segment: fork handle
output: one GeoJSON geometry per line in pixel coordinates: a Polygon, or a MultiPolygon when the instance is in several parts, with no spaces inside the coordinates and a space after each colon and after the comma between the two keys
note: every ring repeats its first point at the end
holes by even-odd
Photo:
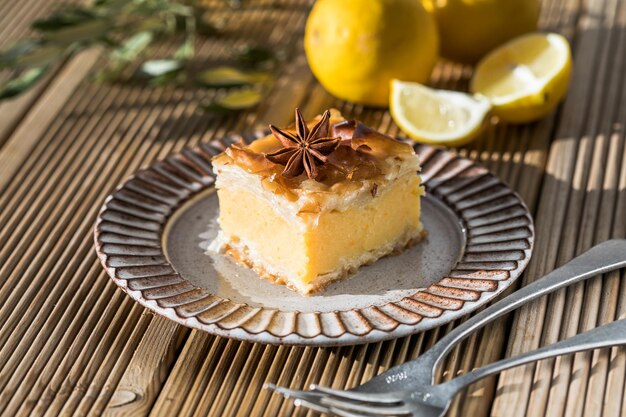
{"type": "Polygon", "coordinates": [[[441,388],[448,388],[455,392],[478,380],[501,372],[507,369],[532,362],[567,354],[596,349],[622,345],[626,345],[626,318],[606,324],[591,330],[550,345],[510,358],[506,358],[485,366],[441,384],[441,388]]]}
{"type": "Polygon", "coordinates": [[[516,291],[497,302],[487,307],[453,329],[416,360],[410,361],[392,368],[383,374],[387,385],[396,387],[424,384],[423,376],[429,377],[429,382],[433,384],[436,371],[440,363],[448,352],[457,344],[478,329],[525,304],[542,296],[597,275],[621,268],[626,266],[626,239],[614,239],[598,244],[554,271],[516,291]]]}
{"type": "MultiPolygon", "coordinates": [[[[557,290],[597,275],[611,271],[626,266],[626,239],[612,239],[595,246],[554,271],[516,291],[473,316],[452,330],[425,353],[422,359],[430,362],[433,380],[437,368],[444,357],[455,345],[467,337],[476,330],[529,302],[557,290]]],[[[409,361],[406,365],[410,365],[409,361]]]]}

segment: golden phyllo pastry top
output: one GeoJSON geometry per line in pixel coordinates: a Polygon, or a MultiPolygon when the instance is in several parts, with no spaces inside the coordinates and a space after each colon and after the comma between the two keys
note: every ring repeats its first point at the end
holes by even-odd
{"type": "Polygon", "coordinates": [[[282,129],[271,126],[272,133],[249,144],[233,144],[223,153],[215,157],[213,163],[218,170],[234,165],[255,176],[261,177],[264,189],[281,195],[292,201],[297,200],[302,194],[323,193],[344,194],[368,187],[373,196],[387,183],[402,175],[420,170],[418,160],[411,146],[370,128],[355,120],[345,120],[337,110],[333,109],[305,123],[296,109],[297,125],[282,129]]]}

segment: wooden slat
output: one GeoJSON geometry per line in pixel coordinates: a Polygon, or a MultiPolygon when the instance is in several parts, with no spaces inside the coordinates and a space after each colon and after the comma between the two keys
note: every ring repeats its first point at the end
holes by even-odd
{"type": "Polygon", "coordinates": [[[111,398],[104,416],[145,416],[152,407],[152,400],[160,389],[164,379],[169,372],[169,368],[178,346],[176,342],[181,340],[182,332],[180,326],[162,317],[152,320],[148,329],[143,336],[141,342],[133,354],[133,357],[127,366],[127,371],[118,384],[114,394],[111,398]]]}
{"type": "MultiPolygon", "coordinates": [[[[507,148],[502,154],[496,166],[489,166],[518,191],[532,212],[536,212],[539,190],[547,160],[547,153],[558,113],[533,125],[516,127],[506,126],[499,132],[497,140],[508,144],[507,148]],[[516,136],[521,143],[517,145],[509,136],[511,129],[515,129],[516,136]]],[[[494,361],[502,356],[510,328],[509,318],[505,318],[485,328],[476,349],[477,355],[476,360],[461,369],[464,372],[494,361]]],[[[540,26],[546,30],[560,32],[572,40],[576,22],[576,5],[571,2],[557,2],[543,2],[540,26]]],[[[484,381],[476,383],[465,393],[456,415],[487,415],[491,407],[491,400],[496,392],[496,378],[489,378],[484,381]]],[[[503,296],[510,293],[514,288],[504,292],[503,296]]]]}
{"type": "MultiPolygon", "coordinates": [[[[270,123],[283,124],[291,120],[294,106],[300,106],[308,117],[332,106],[390,134],[400,134],[387,111],[366,108],[336,100],[323,90],[309,72],[300,41],[310,0],[284,1],[278,9],[271,0],[254,1],[249,9],[234,12],[220,4],[213,17],[229,22],[222,38],[203,41],[199,48],[200,58],[215,63],[229,58],[234,48],[251,41],[285,49],[288,57],[268,96],[257,109],[237,115],[207,115],[197,112],[197,103],[222,92],[188,89],[152,89],[138,85],[94,85],[81,81],[98,56],[76,57],[51,78],[51,82],[30,98],[34,104],[11,107],[17,116],[8,119],[6,145],[0,148],[0,380],[0,415],[117,415],[150,416],[242,415],[251,416],[314,415],[262,389],[264,381],[302,389],[313,382],[341,388],[361,383],[392,366],[418,356],[457,323],[414,336],[370,345],[325,349],[277,347],[235,342],[189,330],[147,313],[108,281],[93,253],[91,230],[99,205],[114,186],[141,166],[186,146],[270,123]]],[[[493,123],[480,139],[459,152],[483,163],[517,190],[537,216],[537,250],[523,281],[529,282],[598,241],[626,234],[626,157],[624,134],[626,115],[623,87],[626,5],[616,0],[545,0],[540,26],[566,34],[572,41],[576,62],[572,88],[563,109],[538,123],[517,127],[493,123]]],[[[616,416],[624,414],[626,350],[614,349],[552,361],[506,373],[498,380],[481,381],[457,399],[449,415],[593,415],[616,416]]],[[[517,314],[514,321],[500,320],[467,340],[450,354],[438,376],[444,380],[502,356],[525,350],[626,315],[624,272],[614,273],[539,302],[517,314]]],[[[27,29],[23,22],[37,13],[27,8],[44,0],[24,0],[22,9],[10,2],[0,3],[0,42],[27,29]]],[[[446,63],[437,67],[431,84],[444,88],[465,90],[472,69],[446,63]]],[[[158,56],[170,47],[165,44],[154,52],[158,56]]]]}
{"type": "MultiPolygon", "coordinates": [[[[71,297],[75,295],[72,291],[72,287],[75,270],[70,268],[68,269],[56,271],[53,269],[51,274],[47,277],[54,277],[59,273],[61,273],[58,280],[52,279],[48,279],[48,281],[41,281],[47,276],[43,275],[37,276],[37,279],[31,280],[19,281],[18,286],[23,284],[29,286],[28,290],[19,297],[19,305],[24,305],[32,301],[34,302],[43,303],[50,294],[45,285],[41,291],[37,284],[46,283],[49,285],[55,283],[59,283],[56,288],[60,288],[60,291],[65,291],[66,297],[71,297]],[[69,279],[70,286],[66,288],[63,288],[63,284],[68,282],[69,279]],[[37,296],[37,290],[41,295],[37,296]],[[32,294],[32,296],[25,296],[25,295],[32,294]],[[35,295],[34,299],[30,298],[35,295]]],[[[98,194],[102,192],[102,188],[96,184],[96,185],[92,190],[92,196],[86,199],[84,207],[92,213],[82,218],[83,218],[82,230],[78,234],[81,238],[81,240],[73,244],[80,244],[81,249],[76,250],[76,247],[71,247],[74,245],[69,245],[66,250],[63,256],[67,257],[71,256],[73,260],[69,260],[70,264],[84,258],[89,254],[91,254],[91,240],[89,236],[93,217],[97,211],[97,207],[92,199],[97,198],[98,194]]],[[[16,341],[28,347],[29,338],[19,338],[20,332],[15,330],[12,334],[13,338],[12,340],[16,341]]],[[[29,320],[30,314],[25,314],[20,317],[20,314],[15,315],[15,313],[21,310],[18,308],[13,310],[15,318],[22,321],[29,320]]],[[[28,362],[21,359],[17,356],[14,356],[17,361],[21,361],[22,363],[24,371],[33,372],[33,370],[28,368],[28,362]]],[[[46,309],[39,307],[32,310],[36,315],[45,317],[46,309]]],[[[90,257],[86,258],[97,272],[100,270],[99,265],[90,257]]],[[[41,338],[45,340],[48,327],[44,327],[45,331],[35,334],[37,338],[41,338]]],[[[48,345],[49,349],[45,349],[42,353],[51,354],[52,352],[58,346],[48,345]]],[[[61,267],[67,264],[62,257],[60,263],[57,259],[56,265],[61,266],[61,267]]],[[[118,175],[124,167],[124,163],[116,167],[118,175]]],[[[60,303],[56,308],[62,311],[65,307],[64,303],[60,303]]],[[[89,182],[80,181],[80,175],[77,180],[77,184],[84,184],[89,185],[89,182]]],[[[64,326],[68,325],[71,322],[71,318],[69,321],[61,321],[60,324],[64,326]]],[[[11,340],[9,340],[8,345],[5,345],[4,349],[9,349],[6,351],[10,352],[11,340]]],[[[15,328],[20,329],[28,327],[28,326],[16,324],[15,328]]],[[[48,256],[47,258],[54,266],[55,262],[55,259],[48,256]]],[[[38,327],[30,325],[30,330],[36,332],[38,327]]],[[[61,222],[57,222],[57,227],[63,228],[63,221],[61,222]]],[[[104,275],[100,274],[98,279],[103,279],[104,275]]],[[[19,397],[13,397],[13,400],[17,402],[19,397]]],[[[52,302],[47,304],[43,306],[52,306],[52,302]]],[[[38,251],[39,254],[45,254],[46,252],[38,251]]],[[[45,389],[45,386],[39,386],[40,389],[45,389]]],[[[105,180],[100,176],[94,176],[103,180],[105,180]]],[[[69,229],[69,233],[70,233],[76,230],[69,229]]],[[[55,292],[54,290],[50,295],[54,296],[55,292]]],[[[46,366],[55,363],[53,361],[46,366]]],[[[97,166],[92,165],[92,168],[96,168],[97,166]]],[[[59,355],[52,355],[56,358],[59,355]]],[[[71,220],[71,210],[69,213],[71,220]]],[[[6,263],[10,266],[10,261],[6,263]]],[[[33,373],[35,377],[38,374],[33,373]]],[[[27,358],[32,357],[30,354],[27,358]]],[[[10,305],[10,301],[6,304],[10,305]]],[[[80,276],[80,270],[79,272],[78,276],[80,276]]],[[[63,327],[60,328],[61,332],[63,327]]]]}
{"type": "MultiPolygon", "coordinates": [[[[619,188],[617,180],[626,168],[623,158],[624,137],[617,126],[624,123],[622,92],[624,56],[612,52],[616,46],[623,45],[623,26],[624,5],[613,1],[586,3],[575,50],[576,68],[573,84],[581,87],[572,90],[565,105],[550,155],[539,211],[537,215],[538,247],[527,276],[535,278],[596,243],[612,236],[624,237],[626,230],[614,228],[612,223],[625,213],[615,210],[617,197],[624,198],[623,187],[619,188]]],[[[597,382],[608,352],[588,353],[553,360],[507,372],[500,377],[499,394],[494,404],[493,416],[507,411],[507,415],[582,415],[585,410],[591,415],[602,411],[590,404],[602,404],[604,398],[604,384],[597,382]],[[598,362],[598,375],[587,389],[592,355],[598,362]]],[[[544,299],[520,311],[516,318],[508,353],[513,354],[572,335],[613,319],[618,302],[620,281],[618,273],[579,285],[550,297],[549,303],[544,299]]],[[[604,363],[604,377],[608,374],[604,363]]],[[[612,416],[618,411],[613,407],[612,416]]]]}
{"type": "MultiPolygon", "coordinates": [[[[4,144],[0,158],[0,165],[3,169],[0,173],[0,190],[5,187],[17,168],[15,161],[21,161],[25,159],[33,147],[35,142],[45,131],[57,115],[61,108],[60,104],[65,103],[90,70],[97,60],[99,51],[95,50],[89,50],[72,59],[69,65],[60,71],[59,76],[55,78],[52,84],[38,100],[34,106],[24,118],[9,140],[4,144]]],[[[5,120],[8,126],[10,121],[5,120]]]]}

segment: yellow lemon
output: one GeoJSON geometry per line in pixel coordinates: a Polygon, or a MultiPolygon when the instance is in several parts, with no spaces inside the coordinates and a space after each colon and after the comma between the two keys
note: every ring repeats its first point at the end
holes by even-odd
{"type": "Polygon", "coordinates": [[[434,19],[417,0],[318,0],[313,7],[306,23],[304,45],[307,58],[312,71],[321,84],[332,94],[342,99],[367,105],[387,106],[389,98],[389,82],[393,77],[410,81],[423,82],[427,81],[438,58],[438,35],[434,19]]]}
{"type": "Polygon", "coordinates": [[[458,146],[473,140],[481,131],[491,106],[488,99],[459,92],[433,89],[420,84],[393,80],[391,85],[390,112],[395,122],[408,136],[420,142],[450,146],[458,146]]]}
{"type": "Polygon", "coordinates": [[[493,113],[505,121],[516,123],[528,122],[542,118],[554,110],[566,93],[571,77],[572,61],[569,43],[564,37],[558,34],[533,33],[525,35],[508,42],[490,53],[480,61],[470,82],[470,91],[487,97],[491,101],[493,108],[493,113]]]}
{"type": "Polygon", "coordinates": [[[473,64],[491,50],[505,42],[519,35],[536,30],[540,9],[539,0],[422,0],[423,4],[436,18],[440,36],[442,56],[459,62],[473,64]]]}

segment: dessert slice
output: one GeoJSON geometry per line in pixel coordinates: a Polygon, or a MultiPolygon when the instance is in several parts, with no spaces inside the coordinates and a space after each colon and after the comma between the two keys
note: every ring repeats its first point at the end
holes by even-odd
{"type": "Polygon", "coordinates": [[[295,128],[280,129],[270,125],[271,134],[248,145],[233,145],[213,160],[220,210],[219,219],[220,231],[210,250],[226,253],[237,261],[277,284],[283,284],[304,295],[316,292],[332,281],[344,278],[360,266],[407,247],[421,238],[424,233],[420,218],[420,197],[424,192],[418,175],[419,161],[411,146],[384,135],[354,120],[344,120],[336,110],[327,111],[307,124],[297,109],[295,128]]]}

